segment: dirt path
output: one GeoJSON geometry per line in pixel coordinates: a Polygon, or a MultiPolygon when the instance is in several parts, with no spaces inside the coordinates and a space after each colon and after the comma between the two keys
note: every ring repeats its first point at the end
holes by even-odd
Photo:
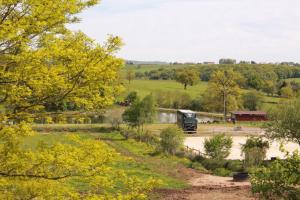
{"type": "Polygon", "coordinates": [[[201,174],[189,169],[190,170],[184,170],[183,174],[184,173],[187,177],[190,171],[192,175],[188,181],[191,186],[190,188],[177,190],[171,190],[165,189],[156,191],[161,195],[163,200],[253,200],[255,199],[252,195],[250,191],[250,182],[233,182],[231,177],[220,177],[208,174],[201,174]]]}

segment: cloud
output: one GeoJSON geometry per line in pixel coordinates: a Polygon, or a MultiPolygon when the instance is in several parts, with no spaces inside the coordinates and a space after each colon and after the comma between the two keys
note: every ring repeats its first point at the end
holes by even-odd
{"type": "Polygon", "coordinates": [[[103,0],[100,5],[86,11],[80,15],[82,22],[71,27],[75,29],[79,29],[98,41],[103,42],[107,34],[113,34],[122,37],[126,44],[119,54],[122,58],[141,60],[184,61],[197,61],[217,60],[224,57],[234,58],[241,60],[274,61],[300,61],[298,50],[300,43],[300,12],[298,12],[300,1],[296,0],[182,0],[103,0]]]}

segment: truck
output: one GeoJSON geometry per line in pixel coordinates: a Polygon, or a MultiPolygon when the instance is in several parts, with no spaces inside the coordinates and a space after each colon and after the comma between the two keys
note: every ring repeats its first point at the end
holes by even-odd
{"type": "Polygon", "coordinates": [[[178,110],[177,113],[177,125],[181,128],[182,128],[185,133],[196,133],[197,131],[197,120],[196,113],[190,110],[178,110]]]}

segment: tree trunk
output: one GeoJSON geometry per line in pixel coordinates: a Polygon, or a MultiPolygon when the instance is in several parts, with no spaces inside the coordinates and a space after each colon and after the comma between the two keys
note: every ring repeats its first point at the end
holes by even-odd
{"type": "Polygon", "coordinates": [[[226,97],[227,99],[226,94],[225,92],[223,95],[223,107],[224,111],[223,109],[224,118],[224,122],[228,121],[226,120],[227,118],[227,101],[226,97]]]}
{"type": "Polygon", "coordinates": [[[187,84],[185,82],[184,87],[185,91],[187,88],[187,84]]]}

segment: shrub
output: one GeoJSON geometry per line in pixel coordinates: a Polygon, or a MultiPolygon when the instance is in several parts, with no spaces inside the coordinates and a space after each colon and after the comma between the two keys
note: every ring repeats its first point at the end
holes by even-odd
{"type": "Polygon", "coordinates": [[[264,141],[262,138],[258,138],[252,137],[250,139],[249,137],[244,145],[242,145],[242,151],[245,157],[245,163],[244,161],[245,167],[251,167],[261,165],[266,156],[266,152],[269,147],[269,145],[268,141],[264,141]]]}
{"type": "Polygon", "coordinates": [[[205,168],[201,163],[197,162],[191,162],[189,166],[189,167],[198,171],[202,173],[209,173],[210,171],[205,168]]]}
{"type": "Polygon", "coordinates": [[[204,144],[205,151],[207,155],[213,159],[220,160],[222,160],[229,156],[231,147],[233,142],[231,137],[227,136],[224,135],[226,134],[218,134],[218,135],[211,137],[213,138],[205,139],[204,144]]]}
{"type": "Polygon", "coordinates": [[[226,163],[224,160],[208,159],[203,159],[201,162],[201,163],[206,169],[210,170],[214,170],[218,168],[224,168],[224,167],[226,163]]]}
{"type": "Polygon", "coordinates": [[[251,183],[252,187],[252,192],[260,195],[261,199],[286,199],[295,200],[299,199],[300,195],[300,191],[299,187],[300,183],[300,175],[299,171],[300,167],[300,156],[298,152],[295,152],[293,155],[289,156],[284,160],[277,160],[271,163],[270,167],[264,167],[255,169],[251,171],[250,178],[251,183]]]}
{"type": "Polygon", "coordinates": [[[162,152],[173,155],[181,148],[183,147],[184,138],[184,134],[182,130],[175,126],[173,126],[162,130],[161,134],[160,135],[160,148],[162,152]]]}
{"type": "Polygon", "coordinates": [[[239,160],[228,160],[225,165],[224,167],[229,170],[235,172],[240,172],[244,170],[243,166],[243,162],[239,160]]]}
{"type": "Polygon", "coordinates": [[[219,176],[226,177],[231,176],[231,172],[232,173],[230,170],[223,168],[218,168],[214,170],[213,169],[213,174],[219,176]]]}

